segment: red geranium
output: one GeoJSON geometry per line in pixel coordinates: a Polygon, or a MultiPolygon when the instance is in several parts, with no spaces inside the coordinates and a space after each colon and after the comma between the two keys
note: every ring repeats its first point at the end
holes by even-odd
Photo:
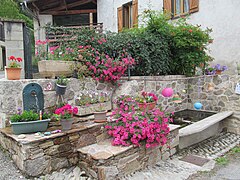
{"type": "Polygon", "coordinates": [[[10,68],[20,68],[21,67],[20,64],[16,63],[18,62],[22,62],[22,58],[18,57],[16,58],[15,56],[12,56],[8,57],[8,60],[13,62],[10,62],[9,67],[10,68]]]}

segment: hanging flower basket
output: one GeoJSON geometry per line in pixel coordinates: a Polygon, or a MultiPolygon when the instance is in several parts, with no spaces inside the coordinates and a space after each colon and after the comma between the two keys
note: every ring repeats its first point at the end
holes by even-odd
{"type": "Polygon", "coordinates": [[[59,95],[64,95],[66,91],[67,86],[56,84],[56,94],[59,95]]]}

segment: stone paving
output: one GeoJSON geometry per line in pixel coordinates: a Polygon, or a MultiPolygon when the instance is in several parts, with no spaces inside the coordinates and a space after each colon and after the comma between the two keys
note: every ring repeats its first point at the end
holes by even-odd
{"type": "Polygon", "coordinates": [[[180,151],[178,155],[181,157],[186,155],[187,154],[197,155],[201,157],[204,157],[210,159],[214,159],[224,154],[232,148],[239,144],[240,144],[240,135],[238,135],[231,133],[221,132],[223,133],[221,133],[215,137],[210,138],[197,144],[190,147],[182,150],[183,151],[180,151]]]}
{"type": "Polygon", "coordinates": [[[156,166],[150,167],[146,170],[137,172],[122,178],[122,180],[155,180],[159,179],[164,180],[182,180],[186,179],[191,175],[196,173],[199,171],[209,171],[214,168],[215,162],[213,159],[218,157],[224,154],[232,148],[240,143],[240,135],[235,135],[237,134],[223,132],[219,135],[206,140],[194,146],[184,149],[181,151],[171,159],[164,162],[164,161],[159,162],[156,166]],[[182,157],[187,155],[190,154],[211,159],[210,161],[201,167],[196,165],[179,160],[182,157]]]}

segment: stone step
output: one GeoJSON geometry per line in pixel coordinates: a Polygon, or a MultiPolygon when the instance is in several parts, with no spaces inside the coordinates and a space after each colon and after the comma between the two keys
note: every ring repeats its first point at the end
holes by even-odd
{"type": "Polygon", "coordinates": [[[171,130],[169,136],[169,142],[161,148],[162,147],[158,147],[146,149],[144,146],[138,147],[131,146],[127,147],[119,146],[112,146],[110,138],[103,141],[87,146],[78,149],[79,155],[79,167],[85,171],[91,177],[95,179],[104,180],[116,179],[132,173],[142,169],[144,169],[148,166],[154,166],[157,162],[168,159],[171,156],[176,153],[179,142],[179,126],[175,125],[170,125],[171,130]]]}

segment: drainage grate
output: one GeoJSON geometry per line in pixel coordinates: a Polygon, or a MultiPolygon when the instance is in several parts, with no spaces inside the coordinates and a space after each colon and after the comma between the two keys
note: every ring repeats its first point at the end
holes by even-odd
{"type": "Polygon", "coordinates": [[[180,159],[180,160],[190,163],[200,166],[202,166],[210,160],[208,159],[197,156],[192,155],[188,155],[184,157],[180,159]]]}

